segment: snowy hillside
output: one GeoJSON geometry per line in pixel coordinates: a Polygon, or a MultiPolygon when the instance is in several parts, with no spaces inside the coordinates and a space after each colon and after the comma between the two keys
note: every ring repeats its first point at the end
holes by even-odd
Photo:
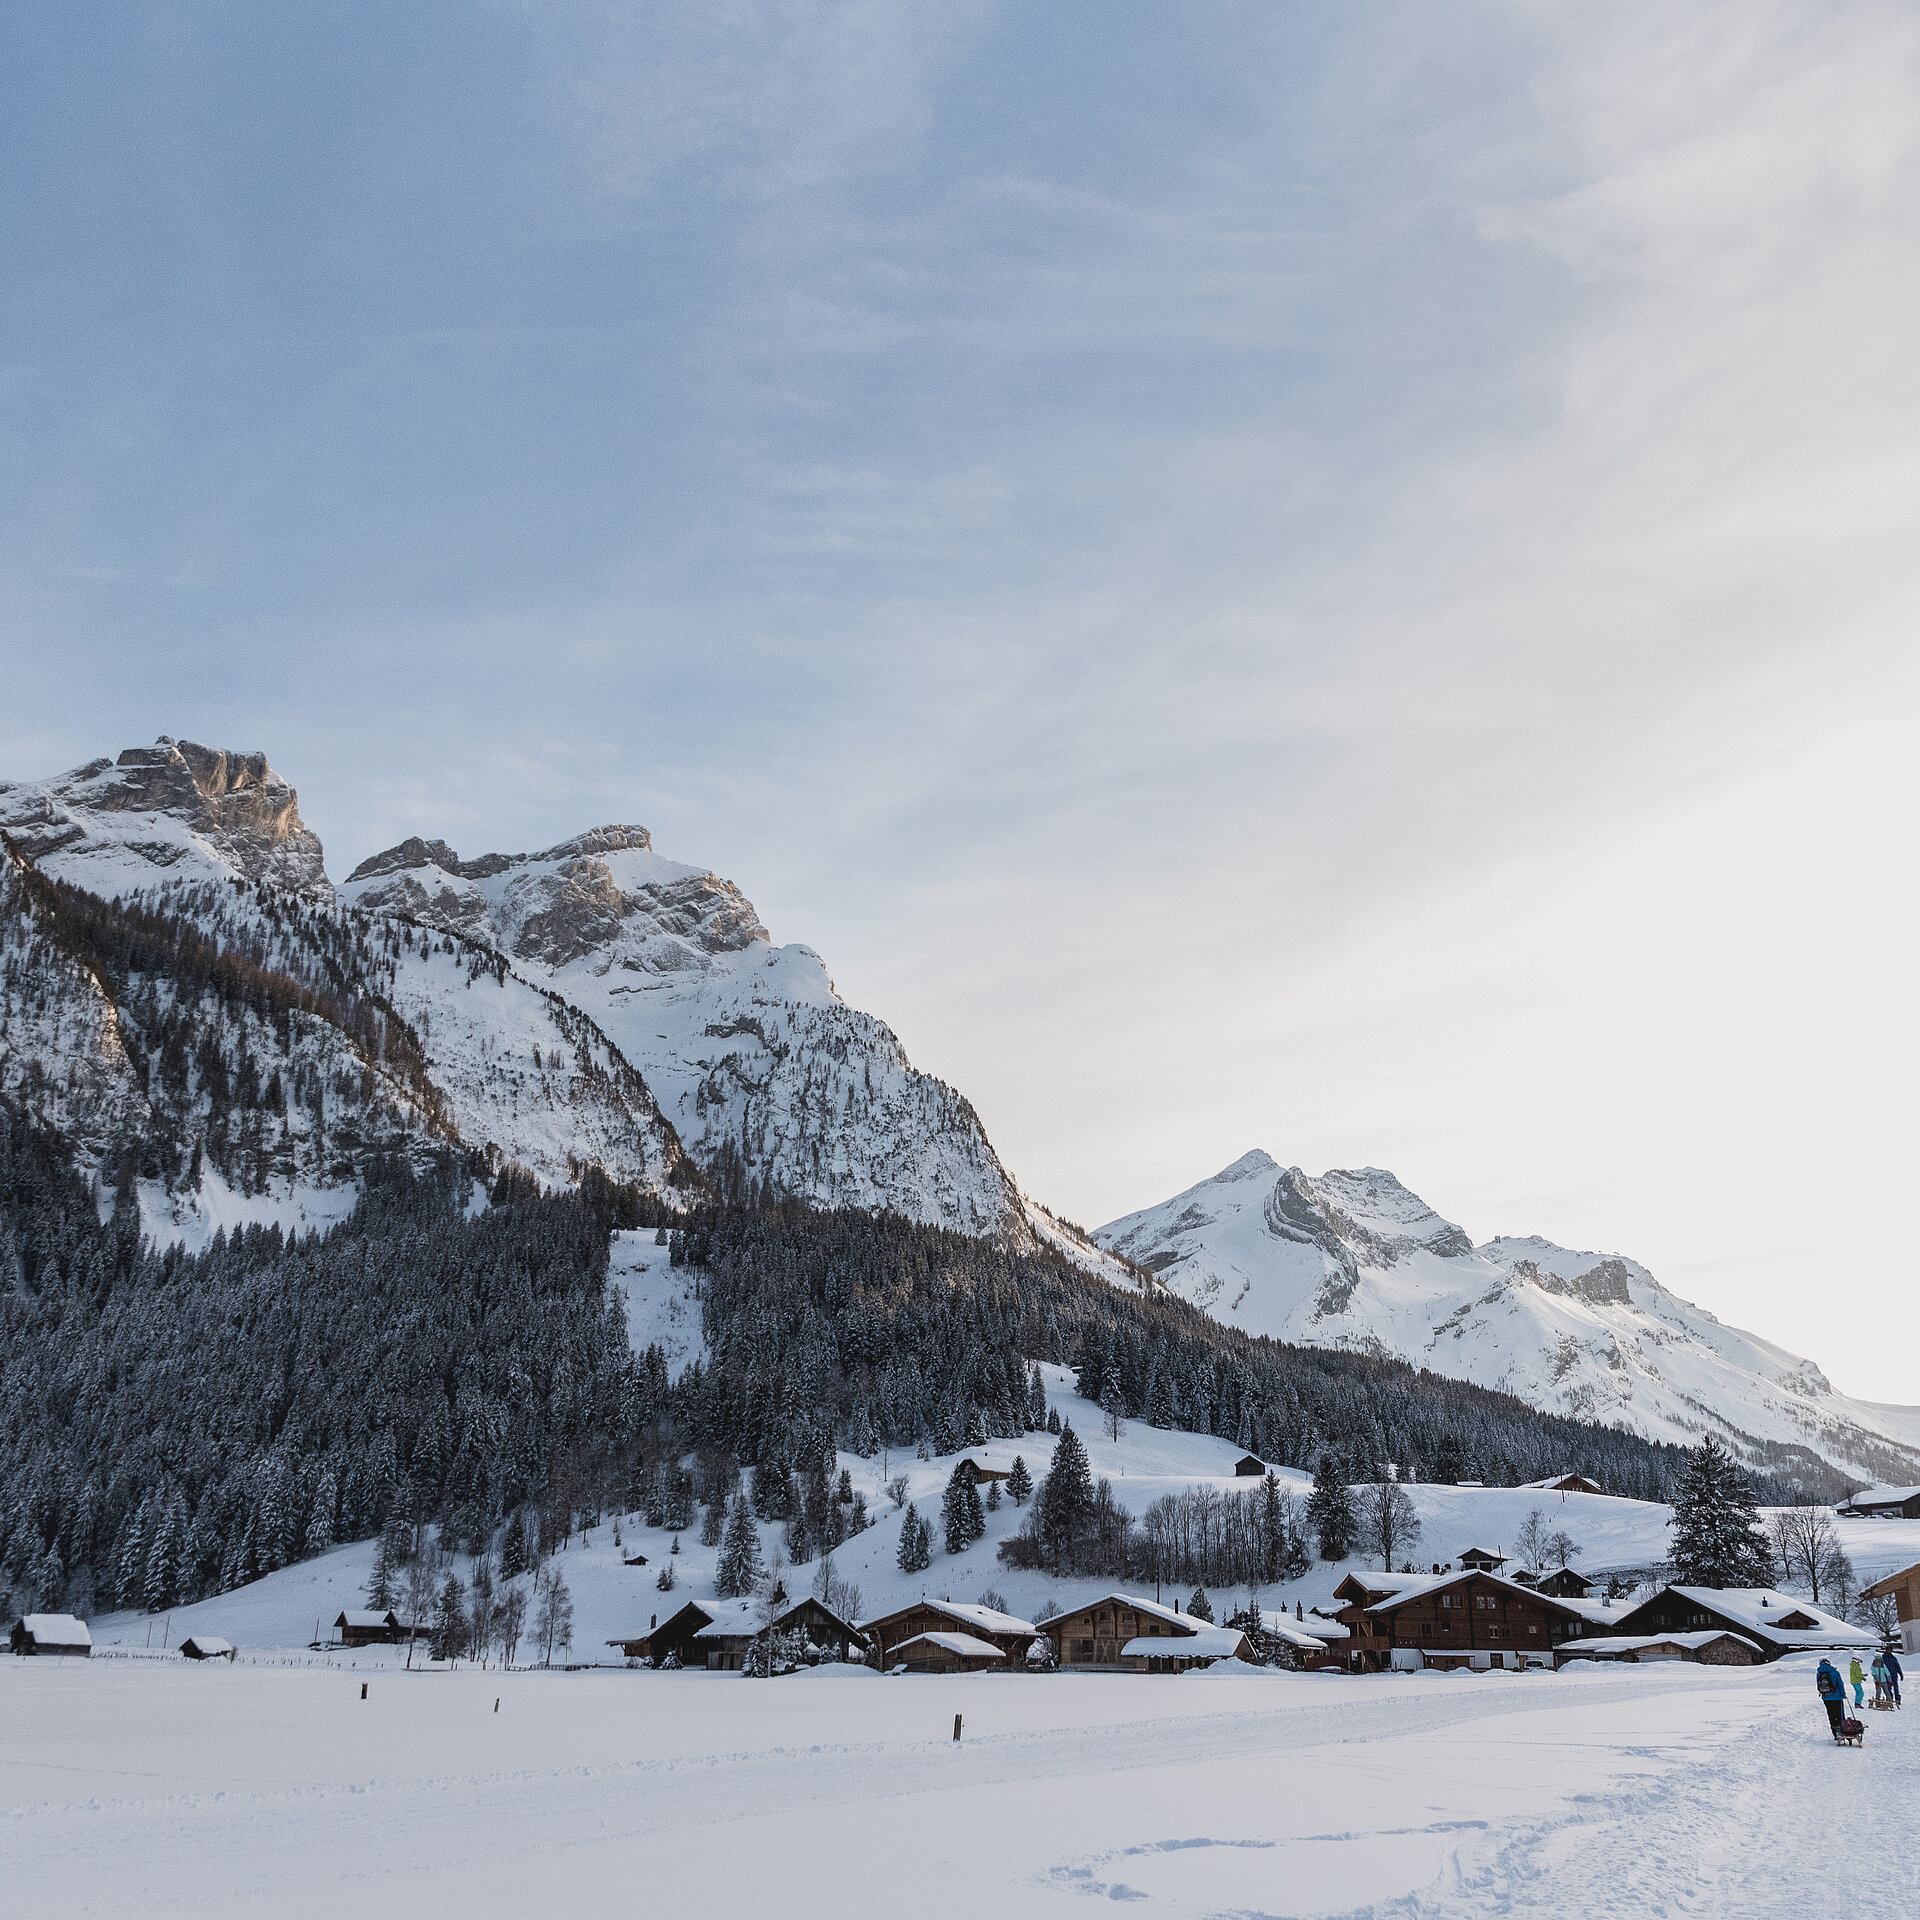
{"type": "MultiPolygon", "coordinates": [[[[835,1572],[859,1587],[862,1617],[872,1618],[924,1595],[973,1602],[991,1588],[1018,1616],[1032,1620],[1092,1597],[1115,1583],[1096,1577],[1060,1577],[1002,1566],[996,1550],[1019,1526],[1025,1510],[1008,1501],[986,1515],[987,1535],[957,1555],[936,1548],[925,1572],[903,1574],[897,1563],[904,1508],[895,1507],[887,1483],[904,1474],[907,1501],[938,1524],[940,1501],[958,1454],[922,1459],[896,1452],[865,1459],[839,1455],[876,1522],[834,1552],[835,1572]]],[[[1575,1564],[1590,1575],[1650,1568],[1668,1552],[1670,1508],[1646,1501],[1524,1489],[1415,1485],[1407,1490],[1423,1525],[1414,1560],[1452,1562],[1469,1546],[1508,1552],[1530,1512],[1541,1510],[1584,1549],[1575,1564]]],[[[638,1631],[690,1600],[711,1600],[717,1549],[701,1546],[694,1529],[675,1536],[630,1514],[609,1519],[556,1556],[575,1601],[575,1660],[617,1660],[606,1641],[638,1631]],[[672,1593],[659,1591],[657,1571],[670,1561],[677,1577],[672,1593]],[[648,1556],[644,1569],[624,1564],[636,1552],[648,1556]]],[[[357,1605],[372,1562],[373,1542],[360,1542],[281,1570],[238,1590],[171,1611],[165,1637],[174,1644],[187,1633],[215,1633],[255,1651],[302,1648],[340,1609],[357,1605]]],[[[1100,1430],[1098,1410],[1075,1395],[1066,1369],[1043,1367],[1049,1405],[1076,1426],[1096,1477],[1109,1477],[1120,1502],[1137,1517],[1160,1496],[1202,1486],[1226,1496],[1250,1485],[1233,1474],[1240,1450],[1219,1439],[1128,1423],[1116,1443],[1100,1430]]],[[[1920,1522],[1836,1521],[1863,1584],[1920,1557],[1920,1522]]],[[[1260,1589],[1262,1608],[1330,1606],[1345,1573],[1378,1564],[1358,1555],[1339,1563],[1316,1561],[1302,1578],[1260,1589]]],[[[628,1300],[644,1297],[669,1325],[676,1278],[662,1259],[649,1270],[650,1236],[622,1236],[628,1300]]],[[[966,1450],[981,1465],[1007,1467],[1021,1455],[1037,1483],[1051,1464],[1056,1438],[1037,1432],[966,1450]]],[[[98,1644],[145,1646],[160,1623],[144,1615],[111,1615],[93,1625],[98,1644]]],[[[770,1563],[780,1548],[781,1527],[768,1521],[760,1526],[763,1555],[770,1563]]],[[[818,1562],[785,1573],[790,1592],[807,1591],[818,1562]]],[[[364,1664],[393,1664],[393,1650],[368,1649],[351,1656],[364,1664]]],[[[1304,1501],[1308,1477],[1281,1469],[1280,1480],[1304,1501]]],[[[1218,1616],[1247,1599],[1243,1592],[1212,1594],[1218,1616]]]]}
{"type": "Polygon", "coordinates": [[[1255,1150],[1185,1193],[1097,1230],[1099,1242],[1154,1272],[1162,1284],[1225,1323],[1298,1343],[1376,1352],[1509,1393],[1547,1411],[1691,1445],[1713,1430],[1756,1459],[1766,1446],[1801,1447],[1846,1470],[1876,1477],[1920,1460],[1920,1409],[1880,1407],[1837,1394],[1818,1367],[1677,1298],[1636,1261],[1568,1250],[1538,1238],[1499,1238],[1480,1246],[1380,1168],[1332,1172],[1314,1179],[1255,1150]]]}
{"type": "Polygon", "coordinates": [[[842,1003],[819,955],[803,945],[774,947],[750,903],[732,883],[707,870],[662,858],[644,828],[608,825],[534,854],[491,854],[465,861],[443,842],[412,839],[361,864],[342,888],[352,905],[447,930],[494,948],[519,971],[590,1016],[644,1076],[695,1162],[723,1177],[735,1171],[826,1206],[881,1208],[967,1233],[1025,1236],[1018,1196],[964,1097],[914,1068],[885,1024],[842,1003]]]}
{"type": "Polygon", "coordinates": [[[441,1143],[520,1163],[550,1182],[567,1182],[590,1163],[652,1192],[669,1188],[686,1166],[677,1139],[638,1072],[576,1007],[518,976],[494,953],[352,912],[338,904],[292,789],[263,760],[164,741],[55,781],[0,790],[0,1091],[73,1142],[83,1165],[113,1191],[133,1177],[145,1226],[163,1240],[205,1241],[216,1228],[251,1221],[323,1225],[349,1210],[367,1155],[441,1143]]]}

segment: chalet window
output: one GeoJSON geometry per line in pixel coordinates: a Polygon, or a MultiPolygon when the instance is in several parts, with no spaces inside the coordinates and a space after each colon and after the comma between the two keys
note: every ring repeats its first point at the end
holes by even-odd
{"type": "Polygon", "coordinates": [[[1422,1624],[1422,1633],[1424,1637],[1431,1637],[1433,1633],[1433,1622],[1426,1622],[1422,1624]]]}
{"type": "Polygon", "coordinates": [[[1530,1635],[1537,1636],[1540,1630],[1537,1624],[1529,1624],[1527,1630],[1530,1635]]]}

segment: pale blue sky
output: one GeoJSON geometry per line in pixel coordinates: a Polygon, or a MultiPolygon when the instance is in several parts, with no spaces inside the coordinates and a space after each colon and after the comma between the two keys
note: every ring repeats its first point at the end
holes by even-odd
{"type": "Polygon", "coordinates": [[[1259,1143],[1286,1161],[1389,1164],[1478,1236],[1528,1230],[1631,1252],[1718,1311],[1814,1353],[1849,1388],[1917,1399],[1905,1348],[1853,1337],[1877,1315],[1916,1335],[1915,1258],[1885,1218],[1911,1187],[1910,990],[1916,572],[1917,26],[1901,6],[1102,5],[16,7],[0,90],[0,771],[39,774],[165,731],[267,750],[298,784],[336,872],[408,831],[516,848],[619,817],[742,882],[777,935],[818,945],[844,989],[971,1095],[1020,1178],[1089,1221],[1156,1200],[1259,1143]]]}

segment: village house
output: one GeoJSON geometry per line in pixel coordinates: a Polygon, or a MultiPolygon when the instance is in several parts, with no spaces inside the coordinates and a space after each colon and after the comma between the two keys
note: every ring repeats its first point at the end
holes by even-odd
{"type": "Polygon", "coordinates": [[[1535,1591],[1552,1597],[1566,1599],[1585,1599],[1590,1597],[1595,1584],[1593,1580],[1569,1567],[1561,1567],[1553,1570],[1533,1583],[1535,1591]]]}
{"type": "Polygon", "coordinates": [[[998,1647],[967,1633],[955,1631],[932,1631],[901,1642],[892,1649],[890,1668],[903,1668],[910,1673],[947,1673],[989,1670],[1007,1665],[1007,1655],[998,1647]]]}
{"type": "Polygon", "coordinates": [[[1894,1487],[1877,1486],[1864,1489],[1837,1505],[1833,1511],[1844,1517],[1892,1518],[1920,1519],[1920,1486],[1894,1487]]]}
{"type": "Polygon", "coordinates": [[[1353,1632],[1347,1661],[1352,1672],[1434,1668],[1548,1665],[1559,1642],[1614,1628],[1615,1609],[1600,1602],[1556,1598],[1484,1569],[1464,1567],[1469,1556],[1462,1555],[1463,1570],[1451,1575],[1352,1574],[1335,1589],[1342,1604],[1339,1617],[1353,1632]]]}
{"type": "Polygon", "coordinates": [[[1234,1474],[1238,1477],[1264,1477],[1268,1471],[1266,1464],[1255,1456],[1247,1455],[1235,1463],[1234,1474]]]}
{"type": "Polygon", "coordinates": [[[197,1661],[224,1659],[231,1663],[236,1660],[237,1650],[231,1642],[217,1636],[201,1634],[190,1636],[182,1642],[178,1650],[187,1659],[197,1661]]]}
{"type": "Polygon", "coordinates": [[[10,1631],[10,1647],[13,1654],[23,1656],[44,1655],[87,1658],[92,1651],[90,1633],[85,1624],[73,1616],[62,1614],[35,1613],[23,1615],[10,1631]]]}
{"type": "Polygon", "coordinates": [[[1574,1492],[1597,1495],[1604,1494],[1604,1488],[1582,1474],[1570,1472],[1521,1484],[1519,1491],[1550,1491],[1564,1493],[1574,1492]]]}
{"type": "Polygon", "coordinates": [[[1349,1627],[1316,1610],[1303,1610],[1290,1615],[1285,1609],[1261,1611],[1261,1624],[1269,1636],[1284,1643],[1296,1667],[1306,1671],[1345,1671],[1347,1664],[1346,1647],[1352,1636],[1349,1627]]]}
{"type": "Polygon", "coordinates": [[[1677,1660],[1719,1665],[1754,1665],[1764,1659],[1755,1641],[1723,1630],[1709,1630],[1636,1636],[1608,1635],[1565,1641],[1554,1651],[1556,1667],[1577,1659],[1637,1663],[1677,1660]]]}
{"type": "Polygon", "coordinates": [[[1734,1634],[1756,1645],[1769,1662],[1793,1651],[1869,1651],[1878,1646],[1878,1637],[1808,1604],[1791,1600],[1770,1589],[1737,1590],[1670,1585],[1648,1600],[1621,1613],[1609,1631],[1626,1636],[1717,1631],[1734,1634]]]}
{"type": "Polygon", "coordinates": [[[753,1642],[764,1630],[779,1636],[796,1631],[815,1652],[841,1660],[861,1661],[866,1655],[866,1643],[858,1630],[809,1596],[780,1609],[769,1626],[764,1625],[760,1602],[748,1599],[688,1602],[662,1623],[655,1620],[646,1632],[607,1641],[631,1660],[663,1661],[673,1653],[682,1666],[722,1672],[743,1671],[753,1642]]]}
{"type": "Polygon", "coordinates": [[[957,1462],[954,1471],[965,1475],[977,1485],[994,1482],[1004,1483],[1010,1479],[1012,1470],[985,1466],[968,1455],[957,1462]]]}
{"type": "Polygon", "coordinates": [[[1248,1651],[1246,1636],[1241,1630],[1215,1627],[1178,1609],[1132,1595],[1111,1592],[1038,1623],[1038,1631],[1053,1639],[1061,1668],[1166,1673],[1175,1673],[1222,1658],[1244,1658],[1248,1651]]]}
{"type": "Polygon", "coordinates": [[[1920,1658],[1920,1562],[1888,1575],[1865,1590],[1862,1597],[1866,1599],[1889,1597],[1894,1599],[1900,1630],[1901,1650],[1911,1658],[1920,1658]]]}
{"type": "Polygon", "coordinates": [[[1471,1547],[1457,1556],[1459,1568],[1466,1570],[1495,1573],[1506,1564],[1506,1557],[1477,1547],[1471,1547]]]}
{"type": "Polygon", "coordinates": [[[333,1624],[336,1644],[348,1648],[402,1643],[407,1637],[407,1630],[393,1610],[342,1610],[333,1624]]]}
{"type": "Polygon", "coordinates": [[[859,1630],[875,1649],[882,1671],[896,1666],[895,1650],[909,1640],[927,1633],[960,1632],[999,1649],[1011,1666],[1019,1667],[1038,1631],[1034,1624],[980,1605],[923,1598],[893,1612],[860,1623],[859,1630]]]}

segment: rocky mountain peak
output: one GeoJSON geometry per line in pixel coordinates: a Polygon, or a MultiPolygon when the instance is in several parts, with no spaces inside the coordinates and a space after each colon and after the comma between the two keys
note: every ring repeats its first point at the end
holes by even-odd
{"type": "Polygon", "coordinates": [[[297,791],[270,766],[264,753],[217,749],[163,735],[152,746],[125,750],[116,760],[98,759],[66,775],[42,782],[0,783],[0,826],[30,858],[96,891],[112,893],[167,879],[205,879],[208,867],[313,894],[330,893],[320,839],[299,819],[297,791]]]}

